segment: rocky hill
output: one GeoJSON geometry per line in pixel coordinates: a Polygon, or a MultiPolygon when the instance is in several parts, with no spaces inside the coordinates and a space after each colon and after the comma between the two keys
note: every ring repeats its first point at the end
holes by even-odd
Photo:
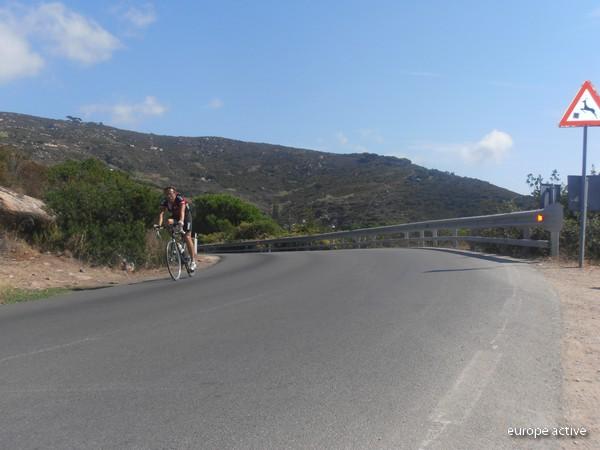
{"type": "Polygon", "coordinates": [[[513,201],[520,207],[531,207],[531,199],[486,182],[426,168],[413,164],[407,159],[371,154],[337,154],[258,143],[243,142],[217,137],[181,137],[139,133],[106,126],[99,123],[50,119],[12,113],[0,113],[0,144],[8,145],[26,154],[34,160],[48,165],[68,159],[98,158],[115,168],[129,172],[137,178],[161,186],[173,183],[188,196],[210,192],[228,192],[256,204],[283,224],[314,219],[323,224],[344,228],[493,213],[503,210],[508,202],[513,201]]]}

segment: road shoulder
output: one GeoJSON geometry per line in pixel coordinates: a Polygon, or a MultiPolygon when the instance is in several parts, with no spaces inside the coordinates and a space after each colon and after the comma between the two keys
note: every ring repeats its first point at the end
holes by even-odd
{"type": "MultiPolygon", "coordinates": [[[[21,296],[25,299],[38,299],[43,292],[58,292],[62,290],[78,290],[91,289],[116,285],[138,283],[144,281],[169,277],[166,268],[143,269],[132,271],[111,268],[104,266],[92,266],[84,263],[72,257],[40,252],[28,246],[24,245],[7,252],[0,254],[0,306],[5,297],[21,296]]],[[[197,259],[198,271],[203,270],[217,263],[220,258],[210,255],[199,255],[197,259]]]]}
{"type": "Polygon", "coordinates": [[[600,368],[600,339],[598,331],[600,327],[600,266],[588,266],[580,270],[575,262],[566,262],[540,261],[536,266],[560,297],[562,318],[562,328],[561,359],[563,370],[563,405],[566,425],[577,427],[586,427],[590,432],[589,438],[564,442],[564,448],[584,448],[595,449],[600,448],[600,368]]]}

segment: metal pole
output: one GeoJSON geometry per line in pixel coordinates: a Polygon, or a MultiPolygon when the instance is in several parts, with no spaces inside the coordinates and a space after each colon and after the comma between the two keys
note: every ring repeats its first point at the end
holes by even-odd
{"type": "Polygon", "coordinates": [[[551,256],[558,259],[559,255],[559,246],[560,232],[551,232],[551,256]]]}
{"type": "Polygon", "coordinates": [[[583,268],[585,252],[585,236],[586,228],[587,206],[586,162],[587,156],[587,131],[588,127],[584,125],[583,144],[582,173],[581,184],[581,201],[580,228],[579,263],[579,268],[583,268]]]}

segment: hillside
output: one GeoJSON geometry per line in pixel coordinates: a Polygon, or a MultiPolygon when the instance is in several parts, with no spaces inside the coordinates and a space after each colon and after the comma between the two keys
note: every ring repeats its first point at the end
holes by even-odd
{"type": "Polygon", "coordinates": [[[0,113],[0,142],[25,153],[35,161],[48,165],[70,159],[97,158],[116,168],[132,173],[137,178],[161,186],[172,183],[188,196],[208,192],[228,192],[254,203],[267,212],[271,213],[283,224],[316,218],[322,224],[342,228],[494,213],[502,210],[506,202],[513,200],[521,207],[530,206],[530,199],[483,181],[425,168],[411,163],[408,159],[370,154],[335,154],[268,144],[243,142],[217,137],[178,137],[139,133],[106,126],[98,123],[57,120],[12,113],[0,113]]]}

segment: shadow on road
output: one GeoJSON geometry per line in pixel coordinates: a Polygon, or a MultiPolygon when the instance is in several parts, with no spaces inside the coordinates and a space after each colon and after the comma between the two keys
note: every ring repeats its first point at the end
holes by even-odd
{"type": "Polygon", "coordinates": [[[485,267],[481,268],[475,268],[455,269],[443,269],[431,270],[423,272],[424,273],[429,273],[450,272],[471,271],[481,270],[485,270],[496,269],[496,267],[485,267]]]}
{"type": "Polygon", "coordinates": [[[462,255],[468,257],[482,259],[488,261],[496,262],[501,263],[524,264],[530,264],[531,262],[527,261],[519,260],[508,257],[504,257],[492,255],[487,255],[471,252],[452,249],[442,248],[423,248],[423,250],[426,250],[443,252],[462,255]]]}

